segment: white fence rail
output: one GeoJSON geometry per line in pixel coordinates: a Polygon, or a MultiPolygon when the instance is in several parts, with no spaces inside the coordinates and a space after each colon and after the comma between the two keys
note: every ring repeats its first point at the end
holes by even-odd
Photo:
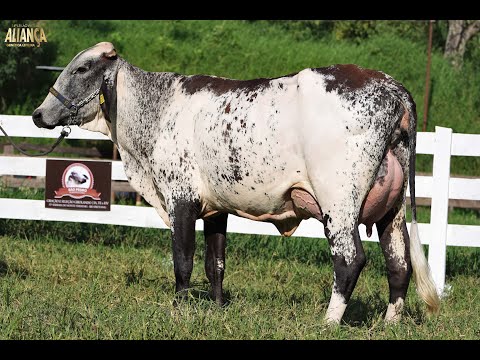
{"type": "MultiPolygon", "coordinates": [[[[438,291],[442,294],[445,284],[445,270],[446,246],[459,246],[480,247],[480,226],[448,224],[448,199],[480,200],[480,179],[450,178],[450,156],[480,156],[480,135],[464,134],[452,134],[452,129],[436,127],[436,133],[418,133],[417,146],[417,153],[434,155],[433,176],[416,176],[416,197],[432,198],[430,224],[419,224],[421,243],[430,245],[428,259],[438,291]]],[[[111,205],[111,212],[74,211],[45,208],[43,200],[8,199],[0,198],[0,218],[97,223],[144,227],[167,228],[154,209],[150,207],[111,205]]],[[[0,156],[0,175],[45,176],[46,166],[46,158],[32,158],[21,156],[0,156]]],[[[44,138],[57,138],[61,132],[59,128],[53,130],[39,129],[33,124],[30,116],[18,116],[0,115],[0,123],[10,136],[44,138]]],[[[268,235],[278,235],[276,228],[270,223],[257,222],[235,216],[229,216],[228,232],[268,235]]],[[[302,222],[294,236],[324,238],[323,226],[317,220],[311,219],[302,222]]],[[[69,137],[71,139],[108,140],[106,136],[74,127],[69,137]]],[[[127,180],[122,163],[118,161],[112,161],[112,180],[127,180]]],[[[360,234],[363,241],[379,241],[375,230],[371,238],[366,237],[365,227],[360,225],[360,234]]],[[[203,231],[203,222],[199,220],[195,229],[203,231]]]]}

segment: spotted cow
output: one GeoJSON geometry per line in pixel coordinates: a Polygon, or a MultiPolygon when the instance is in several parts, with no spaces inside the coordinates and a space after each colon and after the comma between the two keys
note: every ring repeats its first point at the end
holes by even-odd
{"type": "Polygon", "coordinates": [[[415,148],[417,119],[414,100],[404,86],[385,73],[349,64],[307,69],[282,77],[237,80],[205,75],[188,76],[170,72],[147,72],[119,57],[111,43],[103,42],[79,53],[61,73],[50,93],[33,114],[33,121],[38,127],[51,128],[62,125],[72,125],[106,134],[117,144],[130,183],[157,211],[165,223],[171,228],[176,292],[189,289],[195,248],[195,221],[203,218],[206,243],[205,271],[212,286],[213,297],[220,306],[224,303],[222,285],[225,268],[227,214],[273,223],[282,235],[291,236],[302,220],[312,217],[323,223],[333,259],[334,277],[331,299],[326,314],[327,323],[339,323],[366,261],[358,229],[358,224],[365,223],[369,236],[375,223],[387,265],[390,296],[385,321],[395,321],[399,319],[412,272],[415,276],[418,293],[432,312],[438,309],[439,301],[418,236],[414,190],[415,148]],[[406,189],[409,180],[411,185],[412,225],[409,237],[405,220],[406,189]]]}

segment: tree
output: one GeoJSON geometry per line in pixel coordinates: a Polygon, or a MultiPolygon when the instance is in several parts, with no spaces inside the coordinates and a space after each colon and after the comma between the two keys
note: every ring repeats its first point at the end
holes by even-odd
{"type": "Polygon", "coordinates": [[[461,68],[463,64],[463,60],[468,41],[480,31],[480,20],[449,20],[448,34],[445,45],[444,57],[450,60],[451,64],[457,69],[461,68]]]}

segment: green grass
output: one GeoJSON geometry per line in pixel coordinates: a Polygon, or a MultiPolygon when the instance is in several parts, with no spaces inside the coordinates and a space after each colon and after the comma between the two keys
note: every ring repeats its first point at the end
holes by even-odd
{"type": "MultiPolygon", "coordinates": [[[[449,247],[447,254],[447,283],[452,285],[452,292],[444,301],[439,316],[427,317],[411,285],[406,304],[405,317],[397,326],[385,326],[382,320],[388,299],[388,291],[383,260],[378,244],[364,243],[368,259],[340,327],[327,329],[321,322],[327,308],[331,289],[332,271],[327,244],[324,240],[230,235],[227,247],[227,265],[224,283],[228,305],[220,309],[208,297],[209,286],[203,271],[203,242],[200,232],[197,237],[197,249],[190,295],[176,307],[172,305],[174,297],[174,281],[168,232],[128,228],[123,230],[124,240],[114,246],[97,242],[96,231],[104,235],[112,229],[83,224],[90,236],[69,242],[60,231],[33,232],[26,234],[22,231],[0,236],[0,339],[478,339],[480,315],[477,310],[480,295],[479,262],[472,264],[472,259],[479,259],[480,251],[457,251],[449,247]],[[133,246],[139,237],[147,242],[133,246]]],[[[62,224],[61,229],[69,228],[72,224],[62,224]]]]}
{"type": "MultiPolygon", "coordinates": [[[[340,327],[332,328],[324,327],[321,321],[328,305],[333,277],[329,248],[325,239],[228,234],[225,286],[228,305],[221,310],[208,297],[209,286],[203,271],[203,237],[197,232],[197,249],[190,297],[174,308],[174,281],[169,231],[97,224],[8,220],[0,221],[0,339],[480,339],[480,314],[477,310],[480,299],[480,250],[476,248],[447,247],[447,283],[453,287],[450,295],[444,300],[439,316],[428,318],[411,282],[403,320],[397,326],[385,326],[382,320],[388,299],[385,263],[378,244],[364,242],[368,262],[361,275],[340,327]]],[[[310,67],[326,66],[335,63],[353,63],[385,71],[406,85],[417,101],[419,122],[423,117],[425,46],[386,32],[359,42],[335,41],[330,37],[314,38],[290,32],[277,23],[261,21],[52,21],[43,22],[49,43],[57,51],[56,63],[47,65],[65,66],[76,53],[100,41],[112,41],[123,58],[148,71],[173,71],[186,74],[203,73],[242,79],[279,76],[310,67]]],[[[432,59],[432,89],[428,131],[433,131],[436,125],[450,127],[456,132],[480,133],[480,78],[473,64],[467,62],[462,73],[455,73],[436,49],[432,59]]],[[[451,174],[480,176],[480,158],[453,157],[451,174]]],[[[480,225],[480,213],[473,210],[455,209],[449,212],[449,223],[480,225]]],[[[12,189],[0,186],[0,197],[43,199],[43,189],[12,189]]],[[[9,114],[30,114],[36,105],[27,102],[9,105],[9,114]]],[[[431,172],[432,156],[418,155],[417,171],[431,172]]],[[[429,208],[418,207],[418,222],[430,222],[429,208]]]]}
{"type": "MultiPolygon", "coordinates": [[[[480,335],[478,305],[480,298],[480,248],[447,247],[447,281],[453,290],[443,303],[440,314],[435,317],[428,317],[411,283],[407,298],[404,318],[397,326],[387,326],[382,322],[388,299],[388,289],[384,260],[377,243],[363,242],[368,263],[361,275],[340,327],[328,328],[321,324],[329,301],[333,274],[329,248],[325,239],[228,234],[225,288],[227,307],[219,308],[208,298],[209,286],[204,271],[204,242],[202,232],[197,232],[195,261],[190,296],[174,308],[174,281],[170,233],[165,230],[94,224],[0,219],[0,339],[478,339],[480,335]]],[[[480,225],[479,211],[453,209],[448,220],[452,223],[480,225]]],[[[43,190],[12,190],[4,187],[0,192],[2,197],[43,199],[43,190]]],[[[429,208],[418,207],[419,222],[429,222],[429,208]]]]}

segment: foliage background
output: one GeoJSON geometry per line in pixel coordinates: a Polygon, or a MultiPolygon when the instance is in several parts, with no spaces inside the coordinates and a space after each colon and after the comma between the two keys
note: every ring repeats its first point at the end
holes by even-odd
{"type": "MultiPolygon", "coordinates": [[[[10,48],[0,45],[0,114],[30,114],[42,101],[58,74],[35,70],[36,65],[65,66],[80,51],[102,41],[111,41],[121,56],[133,64],[148,71],[169,71],[187,74],[210,74],[241,79],[260,77],[276,77],[298,71],[307,67],[320,67],[338,63],[352,63],[386,72],[404,84],[412,93],[417,105],[420,131],[423,121],[428,21],[348,21],[296,20],[292,21],[174,20],[150,21],[124,20],[50,20],[31,23],[44,28],[48,42],[39,48],[10,48]]],[[[446,19],[434,23],[430,102],[427,131],[434,131],[435,126],[451,127],[455,133],[480,133],[480,37],[473,38],[468,46],[463,69],[457,72],[443,57],[443,49],[448,27],[446,19]]],[[[452,174],[480,176],[480,158],[453,158],[452,174]]],[[[417,171],[431,172],[431,156],[419,156],[417,171]]],[[[14,21],[0,21],[0,31],[5,33],[14,21]]]]}

